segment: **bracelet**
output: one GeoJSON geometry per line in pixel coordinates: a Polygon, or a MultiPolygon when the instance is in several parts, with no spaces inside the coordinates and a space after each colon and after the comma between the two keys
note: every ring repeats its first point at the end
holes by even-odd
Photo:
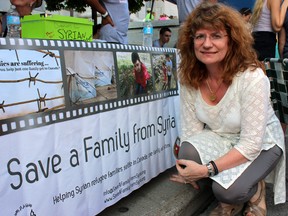
{"type": "Polygon", "coordinates": [[[106,18],[109,14],[107,10],[104,14],[101,14],[102,18],[106,18]]]}
{"type": "Polygon", "coordinates": [[[216,175],[220,172],[219,171],[214,161],[210,161],[209,163],[213,166],[215,175],[216,175]]]}
{"type": "Polygon", "coordinates": [[[206,163],[206,166],[208,170],[208,175],[209,177],[213,177],[215,174],[215,172],[212,165],[210,164],[212,163],[208,163],[207,165],[206,163]]]}

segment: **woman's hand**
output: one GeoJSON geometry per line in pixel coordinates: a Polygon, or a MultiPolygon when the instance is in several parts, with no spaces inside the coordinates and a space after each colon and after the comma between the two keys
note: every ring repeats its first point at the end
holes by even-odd
{"type": "Polygon", "coordinates": [[[195,182],[184,180],[186,179],[178,174],[179,175],[177,175],[175,174],[171,176],[170,179],[172,181],[186,184],[190,184],[192,185],[194,189],[198,190],[200,189],[199,185],[195,182]]]}
{"type": "Polygon", "coordinates": [[[204,165],[202,165],[190,160],[185,160],[181,159],[183,160],[177,160],[176,163],[176,167],[178,171],[178,175],[172,175],[170,179],[170,180],[181,183],[188,183],[192,185],[195,189],[199,189],[199,187],[197,183],[196,182],[201,179],[207,177],[208,177],[208,171],[206,166],[204,165]]]}
{"type": "Polygon", "coordinates": [[[111,15],[106,16],[108,17],[102,18],[102,26],[109,24],[113,27],[114,27],[114,23],[111,17],[109,16],[111,15]]]}

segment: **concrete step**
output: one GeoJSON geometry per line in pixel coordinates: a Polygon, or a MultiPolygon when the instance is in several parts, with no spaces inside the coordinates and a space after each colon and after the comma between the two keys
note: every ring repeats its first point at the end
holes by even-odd
{"type": "Polygon", "coordinates": [[[199,191],[193,189],[191,185],[186,185],[173,182],[168,179],[172,174],[177,173],[176,167],[172,167],[159,175],[143,186],[118,202],[102,211],[98,216],[169,216],[199,216],[211,203],[214,199],[210,188],[205,189],[207,190],[199,191]]]}

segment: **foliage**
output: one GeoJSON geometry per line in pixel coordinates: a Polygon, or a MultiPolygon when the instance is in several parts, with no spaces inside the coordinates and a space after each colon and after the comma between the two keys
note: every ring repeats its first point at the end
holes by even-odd
{"type": "Polygon", "coordinates": [[[123,97],[128,97],[132,96],[135,91],[135,82],[133,74],[133,65],[129,64],[131,65],[122,65],[118,67],[119,78],[120,90],[120,96],[123,97]]]}
{"type": "MultiPolygon", "coordinates": [[[[86,11],[86,7],[88,7],[88,5],[83,1],[85,0],[46,0],[47,6],[47,10],[52,11],[59,11],[57,10],[68,9],[66,10],[72,9],[76,11],[81,13],[86,11]]],[[[135,13],[139,11],[144,5],[143,1],[148,1],[146,0],[128,0],[129,4],[129,10],[131,13],[135,13]]]]}
{"type": "Polygon", "coordinates": [[[78,12],[84,12],[87,10],[84,8],[89,6],[82,0],[46,0],[47,7],[46,8],[47,10],[52,11],[56,11],[64,9],[68,9],[66,10],[72,9],[78,12]]]}
{"type": "Polygon", "coordinates": [[[129,10],[131,13],[135,13],[141,10],[142,7],[144,6],[143,1],[144,0],[128,0],[129,4],[129,10]]]}

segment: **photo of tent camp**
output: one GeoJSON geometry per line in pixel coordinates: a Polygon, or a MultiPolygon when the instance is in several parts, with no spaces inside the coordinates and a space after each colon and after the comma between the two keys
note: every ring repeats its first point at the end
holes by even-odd
{"type": "Polygon", "coordinates": [[[117,65],[119,80],[119,85],[120,97],[129,97],[144,94],[148,94],[153,92],[153,81],[151,63],[150,53],[126,52],[116,52],[117,60],[117,65]]]}
{"type": "Polygon", "coordinates": [[[0,119],[6,119],[37,113],[45,112],[58,109],[65,108],[65,103],[63,87],[63,79],[61,69],[61,64],[59,51],[55,50],[26,50],[0,49],[0,87],[1,91],[0,98],[0,119]]]}
{"type": "Polygon", "coordinates": [[[115,75],[114,64],[113,52],[103,51],[64,51],[64,55],[65,59],[68,90],[70,99],[70,104],[73,105],[84,104],[108,100],[117,98],[117,92],[115,75]]]}
{"type": "Polygon", "coordinates": [[[175,89],[177,86],[177,76],[175,68],[175,62],[173,54],[169,53],[165,53],[167,54],[153,54],[152,57],[152,61],[153,69],[155,80],[155,91],[162,91],[171,89],[175,89]]]}

